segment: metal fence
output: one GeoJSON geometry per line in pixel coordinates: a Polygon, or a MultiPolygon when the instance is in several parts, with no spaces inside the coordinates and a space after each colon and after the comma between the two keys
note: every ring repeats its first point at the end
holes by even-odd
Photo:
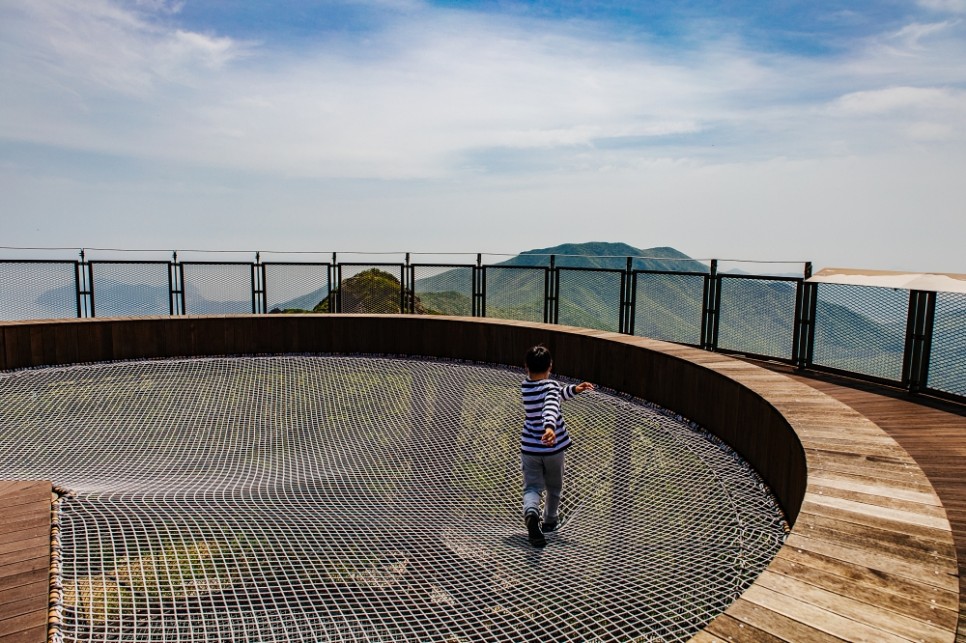
{"type": "Polygon", "coordinates": [[[327,262],[262,262],[257,254],[254,262],[169,261],[86,261],[82,253],[80,261],[0,260],[0,320],[201,314],[295,314],[299,313],[438,314],[501,318],[582,326],[686,344],[710,350],[774,360],[801,368],[837,372],[966,403],[966,294],[809,282],[811,267],[807,263],[801,276],[719,273],[716,260],[703,272],[639,269],[629,257],[625,269],[558,266],[553,256],[485,265],[478,254],[475,263],[418,263],[406,255],[397,262],[344,262],[335,255],[327,262]]]}

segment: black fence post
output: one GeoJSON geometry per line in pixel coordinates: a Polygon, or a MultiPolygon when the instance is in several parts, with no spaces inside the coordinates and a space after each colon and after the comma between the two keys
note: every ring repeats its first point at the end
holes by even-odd
{"type": "Polygon", "coordinates": [[[717,260],[712,259],[709,274],[705,276],[704,299],[704,306],[701,335],[702,339],[701,347],[712,352],[717,349],[720,302],[720,277],[717,273],[717,260]]]}
{"type": "Polygon", "coordinates": [[[485,272],[482,263],[482,253],[478,253],[476,263],[473,269],[472,300],[472,315],[478,317],[486,317],[485,304],[485,272]]]}
{"type": "Polygon", "coordinates": [[[177,251],[173,251],[172,256],[172,261],[169,265],[169,285],[170,307],[171,315],[183,315],[187,314],[185,306],[184,273],[183,264],[178,261],[177,251]]]}
{"type": "Polygon", "coordinates": [[[549,268],[545,272],[544,323],[549,323],[556,324],[558,321],[558,300],[559,278],[559,271],[556,267],[555,262],[555,255],[551,255],[549,268]]]}
{"type": "Polygon", "coordinates": [[[937,292],[927,292],[922,294],[927,298],[924,307],[924,311],[919,354],[920,363],[918,370],[918,379],[916,392],[928,388],[929,374],[929,369],[934,331],[935,315],[937,299],[937,292]]]}
{"type": "Polygon", "coordinates": [[[265,289],[265,268],[260,259],[260,252],[256,252],[255,257],[255,261],[252,265],[252,313],[255,314],[267,312],[267,299],[265,289]]]}
{"type": "Polygon", "coordinates": [[[341,312],[341,267],[337,262],[337,253],[333,252],[332,257],[329,300],[330,301],[329,310],[330,313],[337,313],[341,312]],[[334,283],[334,288],[331,287],[334,283]]]}
{"type": "Polygon", "coordinates": [[[415,314],[415,268],[411,263],[411,255],[408,251],[405,255],[405,264],[403,270],[403,281],[401,284],[401,293],[400,312],[404,314],[415,314]]]}
{"type": "Polygon", "coordinates": [[[817,307],[817,284],[806,282],[812,275],[812,262],[806,262],[804,270],[803,280],[799,282],[796,295],[796,318],[794,330],[793,361],[797,369],[804,370],[810,366],[814,349],[815,318],[817,307]]]}
{"type": "Polygon", "coordinates": [[[903,364],[902,385],[914,394],[925,388],[928,378],[928,370],[935,313],[936,296],[935,292],[930,292],[910,290],[903,364]]]}
{"type": "Polygon", "coordinates": [[[75,263],[75,285],[77,305],[77,318],[94,317],[94,306],[91,268],[90,264],[86,259],[86,252],[82,248],[79,253],[80,261],[75,263]]]}
{"type": "Polygon", "coordinates": [[[621,307],[619,323],[619,332],[626,334],[633,334],[634,311],[636,303],[636,295],[635,276],[633,272],[633,257],[627,257],[625,270],[621,276],[621,307]]]}

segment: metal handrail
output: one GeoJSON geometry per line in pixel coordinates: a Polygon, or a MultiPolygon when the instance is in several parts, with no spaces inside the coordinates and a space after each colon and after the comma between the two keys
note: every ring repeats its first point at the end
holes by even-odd
{"type": "MultiPolygon", "coordinates": [[[[36,310],[31,299],[56,290],[63,299],[73,290],[78,318],[96,317],[95,294],[101,292],[98,273],[92,268],[100,264],[167,266],[166,282],[138,285],[146,292],[167,298],[171,316],[186,314],[185,266],[221,266],[250,267],[251,311],[255,314],[269,314],[267,293],[281,284],[269,281],[266,267],[317,267],[324,279],[316,294],[331,297],[328,312],[342,312],[343,268],[363,266],[390,271],[399,282],[399,310],[405,314],[418,314],[415,281],[418,268],[471,270],[464,309],[479,317],[494,316],[486,307],[489,270],[531,271],[537,279],[527,288],[536,288],[542,275],[543,292],[521,293],[532,297],[535,306],[542,306],[544,323],[558,323],[561,304],[584,306],[590,302],[570,301],[560,289],[560,273],[577,275],[620,274],[620,286],[614,300],[600,299],[608,315],[617,310],[617,332],[635,335],[635,318],[639,311],[655,312],[655,301],[639,300],[639,278],[646,276],[665,278],[670,282],[703,279],[699,318],[687,322],[700,325],[700,342],[690,344],[708,350],[783,362],[800,369],[822,370],[899,387],[915,394],[924,393],[966,403],[966,376],[955,370],[952,385],[930,386],[930,362],[938,335],[942,350],[966,353],[966,340],[948,330],[938,333],[936,293],[911,290],[906,310],[862,310],[847,302],[842,304],[821,300],[820,288],[837,287],[811,281],[811,264],[806,262],[803,276],[720,273],[715,259],[706,272],[642,269],[628,256],[625,268],[558,265],[555,255],[548,255],[546,265],[484,264],[479,253],[475,263],[415,263],[407,253],[404,262],[340,262],[334,252],[330,262],[263,262],[257,253],[254,262],[224,261],[181,261],[175,252],[170,261],[89,260],[82,250],[79,261],[57,261],[41,259],[0,259],[0,319],[32,319],[34,313],[18,316],[17,310],[36,310]],[[880,322],[876,316],[905,321],[904,348],[894,350],[895,373],[865,372],[846,363],[816,363],[816,342],[824,348],[834,342],[843,351],[863,352],[869,335],[888,328],[896,334],[899,321],[880,322]],[[795,289],[793,298],[788,290],[787,310],[771,311],[780,321],[779,338],[763,338],[762,325],[769,320],[755,318],[756,297],[773,283],[786,283],[795,289]],[[743,311],[742,305],[750,309],[739,320],[744,326],[736,332],[748,344],[737,349],[721,347],[722,312],[743,311]],[[737,284],[749,293],[750,301],[722,300],[723,283],[737,284]],[[61,264],[65,277],[53,285],[49,267],[61,264]],[[857,330],[835,319],[852,317],[857,330]],[[16,273],[12,279],[5,276],[5,266],[16,273]]],[[[223,302],[238,304],[225,314],[249,308],[246,302],[223,302]]],[[[966,295],[960,308],[966,320],[966,295]]],[[[953,305],[951,315],[958,315],[959,308],[953,305]]],[[[608,291],[599,297],[615,296],[608,291]]],[[[870,289],[874,286],[846,286],[870,289]]]]}

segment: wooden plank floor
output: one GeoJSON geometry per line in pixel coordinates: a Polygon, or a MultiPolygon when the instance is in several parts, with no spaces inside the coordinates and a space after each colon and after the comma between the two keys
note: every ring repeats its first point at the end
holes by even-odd
{"type": "Polygon", "coordinates": [[[47,481],[12,481],[0,480],[0,643],[43,643],[47,638],[50,566],[51,516],[51,483],[47,481]]]}
{"type": "Polygon", "coordinates": [[[809,372],[802,374],[785,367],[770,366],[771,370],[781,372],[843,402],[872,420],[898,442],[914,459],[929,479],[942,502],[952,528],[958,559],[960,596],[957,643],[966,643],[966,408],[936,400],[913,398],[906,393],[867,383],[859,382],[840,377],[809,372]]]}
{"type": "MultiPolygon", "coordinates": [[[[941,499],[920,466],[896,439],[858,410],[796,377],[779,377],[753,363],[729,361],[720,356],[690,354],[686,357],[733,379],[767,399],[788,420],[802,444],[807,462],[808,482],[801,510],[784,546],[763,574],[723,613],[692,639],[696,643],[722,643],[727,641],[808,642],[867,641],[871,643],[921,641],[954,642],[960,617],[959,571],[956,544],[941,499]]],[[[882,417],[898,417],[900,412],[889,398],[877,401],[882,417]]],[[[867,412],[875,411],[871,398],[867,412]]]]}

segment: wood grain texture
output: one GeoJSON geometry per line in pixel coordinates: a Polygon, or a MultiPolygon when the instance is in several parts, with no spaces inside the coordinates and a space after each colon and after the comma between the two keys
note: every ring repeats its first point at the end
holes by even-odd
{"type": "Polygon", "coordinates": [[[50,569],[50,526],[52,489],[50,481],[14,481],[0,480],[0,540],[0,643],[13,643],[24,641],[39,643],[47,640],[47,627],[50,569]]]}
{"type": "MultiPolygon", "coordinates": [[[[869,418],[908,452],[932,484],[953,529],[955,557],[958,561],[959,601],[956,607],[958,614],[957,641],[966,641],[966,537],[966,435],[966,409],[960,406],[837,376],[809,372],[805,373],[773,365],[769,368],[833,397],[869,418]]],[[[937,550],[937,555],[949,557],[949,552],[937,550]]]]}

